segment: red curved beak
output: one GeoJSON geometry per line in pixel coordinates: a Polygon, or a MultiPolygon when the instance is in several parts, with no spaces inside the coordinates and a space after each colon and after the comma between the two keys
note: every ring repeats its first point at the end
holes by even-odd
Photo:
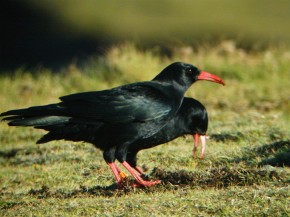
{"type": "Polygon", "coordinates": [[[224,85],[225,85],[224,81],[219,77],[213,74],[203,71],[201,71],[199,76],[196,78],[199,80],[206,80],[210,81],[224,85]]]}

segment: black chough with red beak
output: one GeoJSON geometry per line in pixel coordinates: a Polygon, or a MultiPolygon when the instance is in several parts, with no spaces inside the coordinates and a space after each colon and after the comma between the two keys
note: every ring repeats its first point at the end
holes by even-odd
{"type": "Polygon", "coordinates": [[[8,111],[1,114],[10,126],[30,126],[48,131],[37,143],[45,143],[54,140],[82,141],[94,144],[94,146],[103,150],[103,157],[112,170],[118,182],[121,182],[120,171],[114,162],[116,158],[133,176],[140,185],[149,186],[159,183],[159,182],[144,181],[126,161],[127,152],[130,144],[149,137],[155,134],[161,129],[175,116],[181,105],[186,91],[197,80],[207,80],[222,84],[225,84],[221,79],[214,75],[206,75],[193,65],[180,62],[176,62],[168,66],[163,70],[151,81],[133,83],[101,91],[84,92],[60,97],[61,102],[54,104],[33,107],[8,111]]]}

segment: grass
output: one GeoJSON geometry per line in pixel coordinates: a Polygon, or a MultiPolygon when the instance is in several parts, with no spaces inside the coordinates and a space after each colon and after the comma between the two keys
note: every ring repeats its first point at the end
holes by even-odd
{"type": "Polygon", "coordinates": [[[250,52],[237,48],[233,41],[225,41],[215,47],[209,48],[205,46],[194,49],[187,47],[173,48],[170,57],[160,56],[158,50],[141,51],[129,43],[113,47],[103,57],[93,57],[83,66],[72,65],[63,71],[56,73],[40,68],[37,75],[20,69],[12,74],[0,75],[0,90],[1,112],[11,109],[56,102],[59,96],[80,91],[99,90],[130,82],[150,79],[164,67],[174,61],[183,61],[192,63],[203,69],[221,76],[227,82],[225,87],[207,82],[198,82],[187,92],[188,96],[198,99],[206,106],[210,118],[208,134],[209,137],[205,160],[194,159],[190,156],[193,145],[191,136],[183,137],[164,145],[139,153],[139,163],[152,179],[160,179],[163,184],[147,189],[130,187],[132,179],[128,178],[125,189],[115,189],[111,186],[114,180],[112,174],[102,158],[102,153],[89,144],[58,141],[43,145],[35,145],[35,141],[43,135],[43,131],[27,128],[18,128],[8,127],[4,122],[0,126],[0,165],[0,216],[170,216],[288,216],[290,211],[289,194],[290,171],[289,100],[289,83],[290,58],[288,49],[275,47],[259,52],[250,52]]]}

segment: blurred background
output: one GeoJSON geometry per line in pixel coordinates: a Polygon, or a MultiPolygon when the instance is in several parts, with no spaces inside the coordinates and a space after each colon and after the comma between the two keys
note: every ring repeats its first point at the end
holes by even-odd
{"type": "Polygon", "coordinates": [[[10,0],[0,2],[0,24],[1,28],[0,41],[0,71],[5,72],[22,67],[31,68],[41,66],[57,70],[65,67],[72,62],[79,63],[87,60],[90,56],[103,54],[110,47],[128,41],[132,42],[142,49],[151,48],[157,46],[164,55],[170,55],[171,46],[189,45],[195,47],[204,44],[213,45],[224,40],[235,40],[236,46],[248,50],[260,50],[272,45],[289,46],[290,42],[290,30],[289,26],[290,16],[290,1],[286,0],[245,0],[241,1],[221,0],[217,1],[211,0],[198,0],[194,1],[184,0],[141,0],[137,1],[129,0],[120,1],[84,0],[80,1],[72,0],[10,0]]]}

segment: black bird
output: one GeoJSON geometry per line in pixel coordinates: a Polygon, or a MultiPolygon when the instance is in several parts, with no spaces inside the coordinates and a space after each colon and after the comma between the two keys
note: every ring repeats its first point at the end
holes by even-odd
{"type": "Polygon", "coordinates": [[[2,113],[0,116],[6,116],[3,120],[8,121],[10,126],[30,126],[48,131],[37,143],[45,143],[54,140],[82,141],[91,143],[96,147],[103,150],[103,157],[110,167],[118,181],[120,175],[115,162],[115,157],[134,177],[140,185],[147,186],[155,184],[157,182],[144,181],[126,161],[127,151],[130,144],[139,140],[147,138],[155,134],[170,120],[175,116],[183,100],[186,91],[196,80],[207,80],[222,84],[224,85],[224,81],[217,76],[200,70],[192,65],[180,62],[176,62],[168,66],[159,73],[152,81],[132,83],[107,90],[78,93],[60,97],[61,102],[59,103],[22,109],[12,110],[2,113]]]}
{"type": "Polygon", "coordinates": [[[207,131],[208,125],[208,115],[206,110],[204,106],[198,101],[192,98],[184,98],[183,102],[175,117],[168,121],[166,125],[158,132],[152,136],[148,138],[133,143],[129,145],[127,156],[127,162],[138,172],[142,175],[144,175],[143,171],[137,166],[137,153],[141,150],[151,148],[156,146],[162,144],[169,142],[181,136],[191,134],[189,135],[193,135],[194,141],[193,156],[195,156],[198,144],[199,136],[201,139],[202,145],[202,149],[201,153],[200,158],[204,157],[206,142],[205,136],[207,131]]]}

